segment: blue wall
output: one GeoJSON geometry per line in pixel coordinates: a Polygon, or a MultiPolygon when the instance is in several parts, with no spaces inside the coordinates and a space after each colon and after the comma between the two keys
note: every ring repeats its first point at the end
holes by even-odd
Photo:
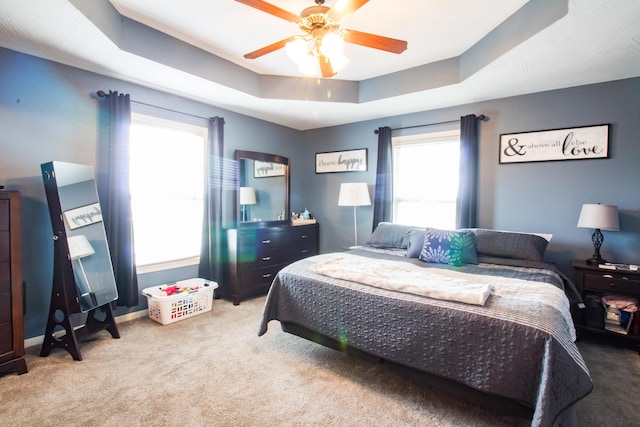
{"type": "MultiPolygon", "coordinates": [[[[40,164],[54,160],[95,166],[98,134],[98,110],[95,92],[99,90],[115,90],[121,93],[130,93],[133,101],[163,107],[201,117],[222,116],[225,120],[225,157],[233,159],[235,149],[258,151],[290,157],[292,164],[291,192],[294,206],[300,204],[302,170],[298,158],[301,132],[267,122],[114,79],[0,48],[0,161],[0,184],[11,190],[19,190],[22,196],[23,246],[23,274],[26,286],[25,338],[44,335],[50,298],[53,270],[53,252],[52,229],[40,169],[40,164]]],[[[142,275],[139,281],[140,289],[155,285],[197,276],[197,267],[185,267],[179,269],[142,275]]],[[[179,121],[206,126],[206,120],[142,106],[134,103],[133,110],[179,121]]],[[[140,307],[129,310],[119,307],[116,315],[146,307],[146,298],[140,297],[140,307]]]]}
{"type": "MultiPolygon", "coordinates": [[[[373,196],[377,151],[377,136],[372,132],[382,125],[397,128],[454,120],[466,114],[486,114],[489,120],[479,123],[480,148],[479,171],[479,227],[518,231],[553,233],[553,238],[547,250],[547,260],[556,263],[566,274],[571,274],[571,260],[590,258],[593,252],[591,237],[593,230],[576,228],[582,203],[600,203],[617,205],[620,211],[620,232],[604,232],[605,239],[601,252],[604,258],[615,262],[640,264],[640,168],[638,163],[640,159],[640,78],[630,79],[501,99],[304,132],[302,158],[313,169],[314,152],[362,148],[368,148],[369,162],[367,173],[307,174],[303,177],[304,203],[317,217],[321,225],[321,252],[338,250],[353,243],[353,208],[337,207],[339,187],[342,182],[367,182],[373,196]],[[499,134],[505,133],[574,127],[610,123],[610,158],[532,163],[498,164],[499,134]]],[[[358,207],[358,242],[364,242],[371,231],[373,207],[358,207]]],[[[444,128],[438,126],[407,131],[415,133],[444,128]]]]}
{"type": "MultiPolygon", "coordinates": [[[[25,318],[25,337],[43,335],[49,303],[53,264],[51,229],[39,164],[53,160],[95,165],[98,115],[95,91],[102,89],[130,93],[133,100],[203,117],[222,116],[225,120],[225,155],[231,159],[236,149],[259,151],[288,156],[291,160],[291,209],[297,211],[308,208],[320,221],[322,252],[338,250],[353,243],[353,208],[336,206],[341,182],[367,182],[372,193],[375,177],[377,138],[373,131],[380,126],[401,127],[451,120],[467,114],[485,114],[490,119],[480,124],[479,225],[486,228],[553,233],[546,257],[571,275],[570,260],[589,258],[594,250],[589,239],[592,231],[575,227],[582,203],[612,203],[619,207],[621,232],[606,232],[602,255],[615,262],[640,263],[640,198],[638,194],[640,147],[640,78],[527,95],[302,132],[129,83],[0,48],[0,185],[20,191],[23,198],[23,255],[27,310],[25,318]],[[610,159],[499,165],[498,160],[498,138],[503,133],[611,123],[610,159]],[[368,148],[368,172],[314,174],[315,152],[368,148]]],[[[195,276],[198,272],[192,266],[167,272],[152,273],[140,277],[140,288],[195,276]]],[[[371,231],[373,207],[358,207],[359,242],[364,242],[371,231]]],[[[203,124],[197,119],[155,109],[151,111],[135,105],[133,109],[191,123],[203,124]]]]}

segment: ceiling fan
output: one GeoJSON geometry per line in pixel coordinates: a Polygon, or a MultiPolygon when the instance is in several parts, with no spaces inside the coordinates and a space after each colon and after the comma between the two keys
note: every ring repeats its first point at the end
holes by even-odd
{"type": "Polygon", "coordinates": [[[323,77],[331,77],[336,75],[338,69],[347,62],[341,52],[341,44],[345,42],[399,54],[407,49],[407,42],[374,34],[347,29],[340,30],[340,22],[365,4],[370,0],[338,0],[332,8],[324,6],[324,0],[315,0],[316,5],[305,8],[299,15],[287,11],[263,0],[235,0],[241,3],[280,18],[297,24],[304,34],[292,36],[243,55],[247,59],[255,59],[282,48],[286,48],[290,57],[300,65],[301,70],[309,70],[308,75],[314,72],[317,63],[323,77]]]}

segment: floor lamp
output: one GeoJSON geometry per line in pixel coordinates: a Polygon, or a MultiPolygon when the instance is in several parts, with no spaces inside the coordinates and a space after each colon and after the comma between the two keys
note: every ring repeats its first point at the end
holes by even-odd
{"type": "Polygon", "coordinates": [[[354,248],[358,247],[357,240],[357,225],[356,206],[366,206],[371,205],[367,183],[342,183],[340,189],[338,204],[340,206],[353,206],[354,224],[354,246],[349,248],[354,248]]]}

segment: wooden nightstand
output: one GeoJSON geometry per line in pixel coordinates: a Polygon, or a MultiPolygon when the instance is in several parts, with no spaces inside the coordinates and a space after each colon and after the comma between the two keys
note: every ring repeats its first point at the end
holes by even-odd
{"type": "Polygon", "coordinates": [[[601,268],[597,265],[590,265],[583,261],[574,261],[572,265],[575,271],[575,284],[587,306],[576,319],[576,327],[579,332],[586,332],[596,334],[603,334],[632,343],[640,344],[640,310],[635,314],[628,335],[610,331],[598,326],[599,320],[588,316],[593,315],[593,310],[590,310],[587,299],[584,295],[591,295],[602,296],[606,294],[613,294],[630,296],[640,300],[640,270],[610,269],[601,268]]]}

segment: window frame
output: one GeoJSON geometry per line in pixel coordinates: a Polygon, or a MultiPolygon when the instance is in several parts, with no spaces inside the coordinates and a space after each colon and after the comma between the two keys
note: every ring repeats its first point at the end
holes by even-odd
{"type": "MultiPolygon", "coordinates": [[[[160,128],[184,131],[196,134],[203,137],[203,143],[202,162],[203,172],[206,171],[206,145],[208,142],[208,129],[206,125],[198,125],[182,122],[174,119],[162,118],[147,113],[135,112],[131,112],[131,124],[151,126],[160,128]]],[[[140,265],[136,265],[137,274],[143,274],[191,266],[200,264],[200,255],[149,263],[140,265]]],[[[204,188],[204,181],[201,186],[204,188]]]]}
{"type": "MultiPolygon", "coordinates": [[[[392,141],[393,165],[393,188],[392,211],[392,221],[395,222],[398,220],[397,216],[397,202],[399,201],[398,194],[396,190],[397,181],[396,177],[397,159],[396,151],[399,147],[404,146],[444,143],[454,141],[458,141],[458,150],[460,149],[460,142],[461,130],[458,128],[453,129],[439,130],[417,134],[393,136],[392,141]]],[[[459,187],[457,188],[454,199],[454,212],[457,210],[457,199],[459,187]]],[[[459,176],[460,152],[458,151],[457,168],[458,166],[458,180],[459,176]]],[[[454,213],[453,222],[453,228],[455,228],[456,219],[454,213]]],[[[427,227],[442,228],[435,225],[426,225],[427,227]]],[[[412,226],[422,226],[418,224],[405,224],[412,226]]],[[[448,226],[447,229],[452,228],[448,226]]]]}

